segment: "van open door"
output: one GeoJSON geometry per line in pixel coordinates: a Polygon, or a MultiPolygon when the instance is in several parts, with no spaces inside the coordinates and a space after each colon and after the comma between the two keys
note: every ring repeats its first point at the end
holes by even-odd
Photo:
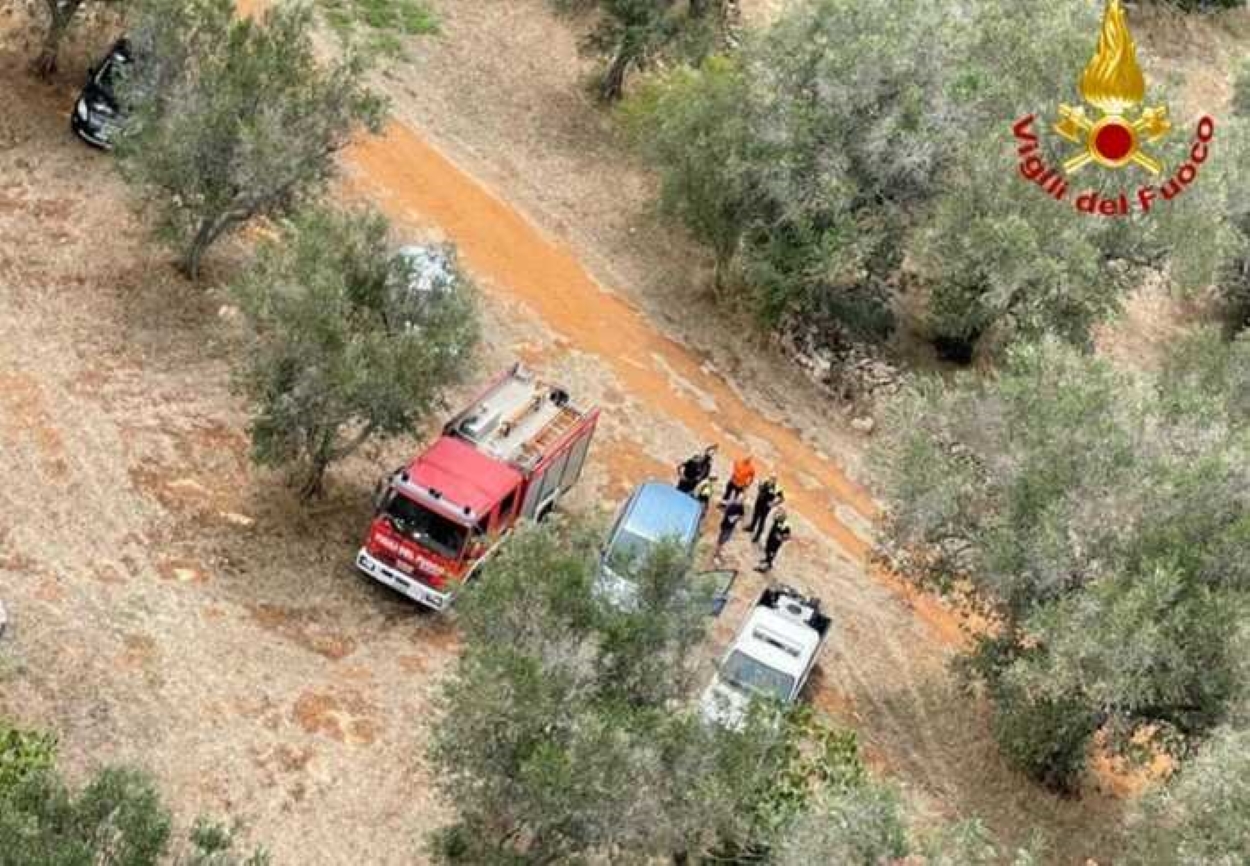
{"type": "Polygon", "coordinates": [[[723,611],[728,601],[732,587],[738,575],[738,569],[716,569],[698,573],[696,577],[711,584],[713,589],[712,602],[710,615],[717,618],[723,611]]]}

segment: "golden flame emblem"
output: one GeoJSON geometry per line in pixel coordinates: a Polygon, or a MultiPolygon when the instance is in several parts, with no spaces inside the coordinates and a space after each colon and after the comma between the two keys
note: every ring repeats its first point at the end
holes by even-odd
{"type": "Polygon", "coordinates": [[[1080,82],[1080,91],[1084,100],[1108,114],[1121,114],[1143,101],[1145,93],[1145,80],[1136,59],[1136,47],[1128,28],[1126,15],[1118,0],[1112,0],[1105,12],[1096,53],[1086,68],[1080,82]]]}
{"type": "Polygon", "coordinates": [[[1059,109],[1060,120],[1055,126],[1056,132],[1066,139],[1085,146],[1085,150],[1064,162],[1064,169],[1069,175],[1092,161],[1112,169],[1134,163],[1155,174],[1161,173],[1163,166],[1158,160],[1142,152],[1140,140],[1157,141],[1171,130],[1165,106],[1145,109],[1137,120],[1129,120],[1128,112],[1143,101],[1145,94],[1145,79],[1136,58],[1136,47],[1128,27],[1126,14],[1119,0],[1109,0],[1104,13],[1096,51],[1080,79],[1079,89],[1083,99],[1101,111],[1102,117],[1094,122],[1086,116],[1084,108],[1061,105],[1059,109]]]}

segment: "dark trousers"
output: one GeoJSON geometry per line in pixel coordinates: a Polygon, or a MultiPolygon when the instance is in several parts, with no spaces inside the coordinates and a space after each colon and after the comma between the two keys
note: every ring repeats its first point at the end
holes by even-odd
{"type": "Polygon", "coordinates": [[[726,483],[725,490],[722,499],[728,501],[733,495],[740,495],[744,492],[744,488],[740,487],[731,480],[726,483]]]}
{"type": "Polygon", "coordinates": [[[775,558],[780,549],[781,544],[775,545],[766,545],[764,553],[764,558],[761,564],[760,570],[765,571],[769,571],[773,566],[775,558]]]}
{"type": "Polygon", "coordinates": [[[752,541],[758,543],[764,531],[768,516],[771,510],[771,505],[761,507],[757,505],[753,512],[751,521],[748,527],[748,531],[752,533],[752,541]]]}

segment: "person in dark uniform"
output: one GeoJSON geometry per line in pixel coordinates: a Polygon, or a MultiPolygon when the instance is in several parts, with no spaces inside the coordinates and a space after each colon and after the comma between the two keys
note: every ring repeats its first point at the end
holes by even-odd
{"type": "Polygon", "coordinates": [[[719,562],[724,545],[730,540],[737,526],[742,520],[745,515],[745,507],[743,503],[743,497],[739,494],[735,494],[723,503],[723,513],[719,528],[719,532],[712,558],[714,562],[719,562]]]}
{"type": "Polygon", "coordinates": [[[764,559],[754,570],[762,573],[771,571],[776,557],[783,544],[790,540],[791,532],[784,507],[778,508],[765,542],[764,559]]]}
{"type": "Polygon", "coordinates": [[[750,523],[746,529],[751,533],[753,543],[758,544],[764,532],[769,514],[774,507],[781,505],[784,500],[784,493],[778,485],[776,476],[768,476],[759,487],[754,504],[750,523]]]}
{"type": "Polygon", "coordinates": [[[718,447],[713,444],[678,465],[678,472],[677,489],[682,492],[693,495],[700,484],[711,475],[713,457],[718,447]]]}

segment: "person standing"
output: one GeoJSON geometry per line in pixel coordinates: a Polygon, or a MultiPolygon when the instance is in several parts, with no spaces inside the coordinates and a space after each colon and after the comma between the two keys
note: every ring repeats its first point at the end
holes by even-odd
{"type": "Polygon", "coordinates": [[[780,548],[790,539],[791,533],[785,509],[778,508],[765,542],[764,559],[754,570],[762,573],[771,571],[780,548]]]}
{"type": "Polygon", "coordinates": [[[722,501],[728,501],[732,495],[743,495],[754,481],[756,472],[750,454],[734,462],[731,475],[727,482],[722,501]]]}
{"type": "Polygon", "coordinates": [[[752,534],[752,542],[758,545],[764,532],[769,514],[775,506],[780,506],[784,501],[784,493],[778,485],[776,477],[771,475],[759,485],[752,512],[751,520],[746,530],[752,534]]]}
{"type": "Polygon", "coordinates": [[[691,494],[701,505],[705,514],[709,506],[710,500],[713,493],[715,483],[717,479],[715,475],[709,475],[698,483],[691,494]]]}
{"type": "Polygon", "coordinates": [[[713,457],[717,449],[717,445],[711,444],[701,452],[697,453],[678,465],[678,473],[677,490],[689,494],[693,494],[698,486],[711,475],[713,457]]]}
{"type": "Polygon", "coordinates": [[[745,516],[745,509],[742,496],[735,494],[724,503],[723,512],[720,524],[719,531],[712,558],[714,562],[719,562],[724,545],[730,540],[737,526],[745,516]]]}

